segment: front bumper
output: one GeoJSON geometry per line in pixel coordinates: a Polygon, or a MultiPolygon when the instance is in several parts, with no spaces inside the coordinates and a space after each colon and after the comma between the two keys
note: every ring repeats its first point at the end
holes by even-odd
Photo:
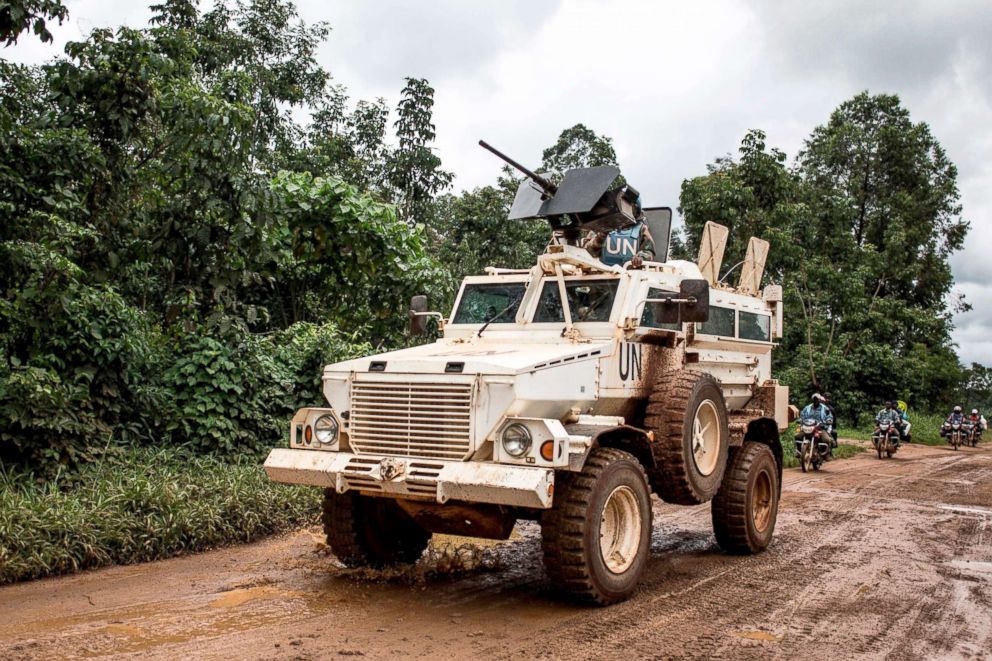
{"type": "Polygon", "coordinates": [[[340,452],[278,448],[271,451],[263,467],[271,480],[283,483],[311,485],[335,489],[339,494],[352,490],[392,497],[435,501],[443,504],[450,500],[486,503],[542,509],[550,509],[553,497],[554,469],[478,462],[449,461],[340,452]]]}

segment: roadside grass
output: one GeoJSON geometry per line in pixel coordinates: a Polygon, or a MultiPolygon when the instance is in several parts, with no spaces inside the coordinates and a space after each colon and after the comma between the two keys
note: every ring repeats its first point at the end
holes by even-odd
{"type": "Polygon", "coordinates": [[[82,467],[78,472],[41,483],[31,473],[16,473],[0,468],[0,584],[115,564],[127,564],[169,557],[235,543],[251,542],[261,537],[315,522],[320,509],[318,489],[277,484],[269,481],[256,457],[231,462],[169,449],[153,450],[143,449],[82,467]]]}
{"type": "Polygon", "coordinates": [[[871,441],[872,429],[862,429],[851,427],[838,427],[837,430],[839,439],[849,439],[863,441],[871,441]]]}

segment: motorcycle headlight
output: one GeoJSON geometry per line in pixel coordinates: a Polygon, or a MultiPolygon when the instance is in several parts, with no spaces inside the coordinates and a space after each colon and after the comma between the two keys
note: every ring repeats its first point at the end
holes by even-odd
{"type": "Polygon", "coordinates": [[[812,433],[815,427],[811,426],[803,425],[801,428],[802,433],[812,433]]]}
{"type": "Polygon", "coordinates": [[[530,433],[525,425],[518,423],[513,423],[504,428],[501,434],[501,441],[504,451],[511,456],[515,458],[523,457],[529,450],[532,443],[532,438],[530,433]]]}
{"type": "Polygon", "coordinates": [[[322,445],[329,445],[333,443],[337,440],[339,432],[339,423],[333,415],[325,414],[317,418],[313,425],[314,435],[317,441],[322,445]]]}

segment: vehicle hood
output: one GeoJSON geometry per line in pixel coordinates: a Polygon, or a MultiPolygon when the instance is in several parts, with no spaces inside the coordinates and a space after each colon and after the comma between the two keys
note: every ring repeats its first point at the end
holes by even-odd
{"type": "Polygon", "coordinates": [[[453,342],[443,340],[433,343],[328,365],[324,373],[358,372],[370,372],[373,363],[385,363],[385,367],[374,371],[386,373],[442,374],[455,367],[450,364],[463,363],[461,371],[448,373],[479,374],[520,374],[568,363],[589,360],[595,361],[611,353],[613,340],[605,340],[576,344],[468,342],[453,342]]]}

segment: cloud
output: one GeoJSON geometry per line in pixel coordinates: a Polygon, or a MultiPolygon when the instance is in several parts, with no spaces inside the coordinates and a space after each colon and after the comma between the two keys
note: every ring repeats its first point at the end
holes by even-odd
{"type": "Polygon", "coordinates": [[[494,56],[523,47],[559,4],[559,0],[485,0],[470,2],[459,0],[433,0],[429,2],[410,2],[406,0],[347,0],[331,3],[301,0],[299,4],[300,13],[309,21],[327,20],[334,29],[326,53],[329,67],[336,75],[358,81],[361,88],[392,94],[401,87],[404,76],[426,77],[433,82],[455,78],[474,78],[494,56]]]}

